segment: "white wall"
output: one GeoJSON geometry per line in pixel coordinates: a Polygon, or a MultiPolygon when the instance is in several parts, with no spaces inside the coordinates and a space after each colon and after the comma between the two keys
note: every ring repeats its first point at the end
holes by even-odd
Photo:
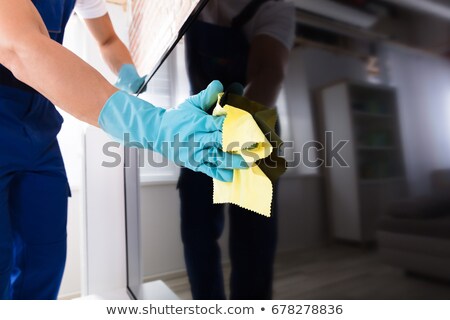
{"type": "Polygon", "coordinates": [[[427,194],[431,192],[430,179],[430,173],[435,169],[450,169],[450,62],[443,58],[427,53],[392,44],[383,47],[386,62],[389,68],[389,83],[398,88],[398,96],[400,120],[408,182],[413,195],[427,194]]]}

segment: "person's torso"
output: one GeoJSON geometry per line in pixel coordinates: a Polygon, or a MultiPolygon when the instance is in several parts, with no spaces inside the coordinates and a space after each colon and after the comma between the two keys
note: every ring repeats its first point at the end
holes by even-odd
{"type": "Polygon", "coordinates": [[[194,23],[188,31],[186,35],[186,57],[188,69],[188,74],[191,86],[191,93],[195,94],[204,89],[212,80],[220,80],[226,87],[234,82],[238,82],[245,85],[247,81],[247,64],[249,52],[249,38],[242,28],[251,20],[261,6],[268,1],[242,0],[217,1],[212,0],[205,8],[198,19],[194,23]],[[255,4],[254,9],[248,10],[249,4],[255,4]],[[247,8],[247,14],[243,13],[247,8]]]}
{"type": "Polygon", "coordinates": [[[224,27],[200,21],[196,21],[191,27],[186,35],[186,57],[188,74],[191,86],[191,93],[196,94],[205,88],[212,80],[218,80],[222,82],[225,87],[234,82],[246,83],[246,75],[249,45],[247,40],[243,34],[239,29],[224,27]]]}

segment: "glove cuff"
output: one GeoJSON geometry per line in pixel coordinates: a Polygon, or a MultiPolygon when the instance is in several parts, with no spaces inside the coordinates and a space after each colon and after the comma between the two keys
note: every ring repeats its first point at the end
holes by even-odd
{"type": "Polygon", "coordinates": [[[157,107],[143,100],[133,96],[123,91],[118,91],[111,96],[106,102],[99,115],[98,123],[103,130],[116,140],[127,145],[131,145],[148,149],[150,145],[155,142],[158,136],[161,125],[161,121],[166,109],[157,107]]]}

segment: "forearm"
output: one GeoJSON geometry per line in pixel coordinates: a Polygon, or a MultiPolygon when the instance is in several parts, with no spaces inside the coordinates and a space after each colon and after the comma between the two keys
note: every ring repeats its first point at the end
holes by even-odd
{"type": "Polygon", "coordinates": [[[31,86],[61,108],[81,120],[98,127],[98,116],[107,99],[117,90],[93,68],[68,50],[44,35],[34,34],[24,39],[20,39],[11,51],[9,57],[1,62],[12,71],[16,78],[31,86]]]}
{"type": "Polygon", "coordinates": [[[13,72],[14,76],[35,89],[64,110],[85,122],[98,126],[98,116],[106,101],[117,90],[94,69],[71,52],[50,38],[44,23],[34,5],[28,0],[0,0],[0,63],[13,72]]]}
{"type": "Polygon", "coordinates": [[[285,77],[289,56],[289,50],[277,40],[267,35],[259,35],[254,38],[251,44],[249,57],[247,74],[248,84],[245,91],[245,95],[250,99],[261,103],[270,107],[274,107],[281,89],[285,77]]]}
{"type": "Polygon", "coordinates": [[[109,14],[107,14],[101,17],[85,20],[87,27],[97,42],[104,60],[112,71],[117,75],[124,64],[133,64],[132,58],[129,51],[125,45],[117,35],[112,24],[109,14]]]}
{"type": "Polygon", "coordinates": [[[252,75],[248,81],[248,85],[245,89],[245,96],[250,99],[270,107],[275,107],[282,85],[284,79],[284,75],[279,72],[268,69],[263,69],[256,74],[252,75]]]}
{"type": "Polygon", "coordinates": [[[115,37],[100,46],[100,49],[104,60],[107,64],[111,70],[113,72],[117,75],[123,65],[128,64],[133,64],[133,61],[128,49],[121,40],[117,37],[115,37]]]}

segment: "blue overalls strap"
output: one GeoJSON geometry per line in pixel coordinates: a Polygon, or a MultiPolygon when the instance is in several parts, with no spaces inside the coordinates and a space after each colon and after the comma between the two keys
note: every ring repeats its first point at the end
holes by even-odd
{"type": "Polygon", "coordinates": [[[11,71],[10,71],[2,65],[0,65],[0,86],[2,86],[13,87],[23,91],[30,92],[34,92],[34,89],[33,89],[24,83],[15,78],[11,71]]]}

